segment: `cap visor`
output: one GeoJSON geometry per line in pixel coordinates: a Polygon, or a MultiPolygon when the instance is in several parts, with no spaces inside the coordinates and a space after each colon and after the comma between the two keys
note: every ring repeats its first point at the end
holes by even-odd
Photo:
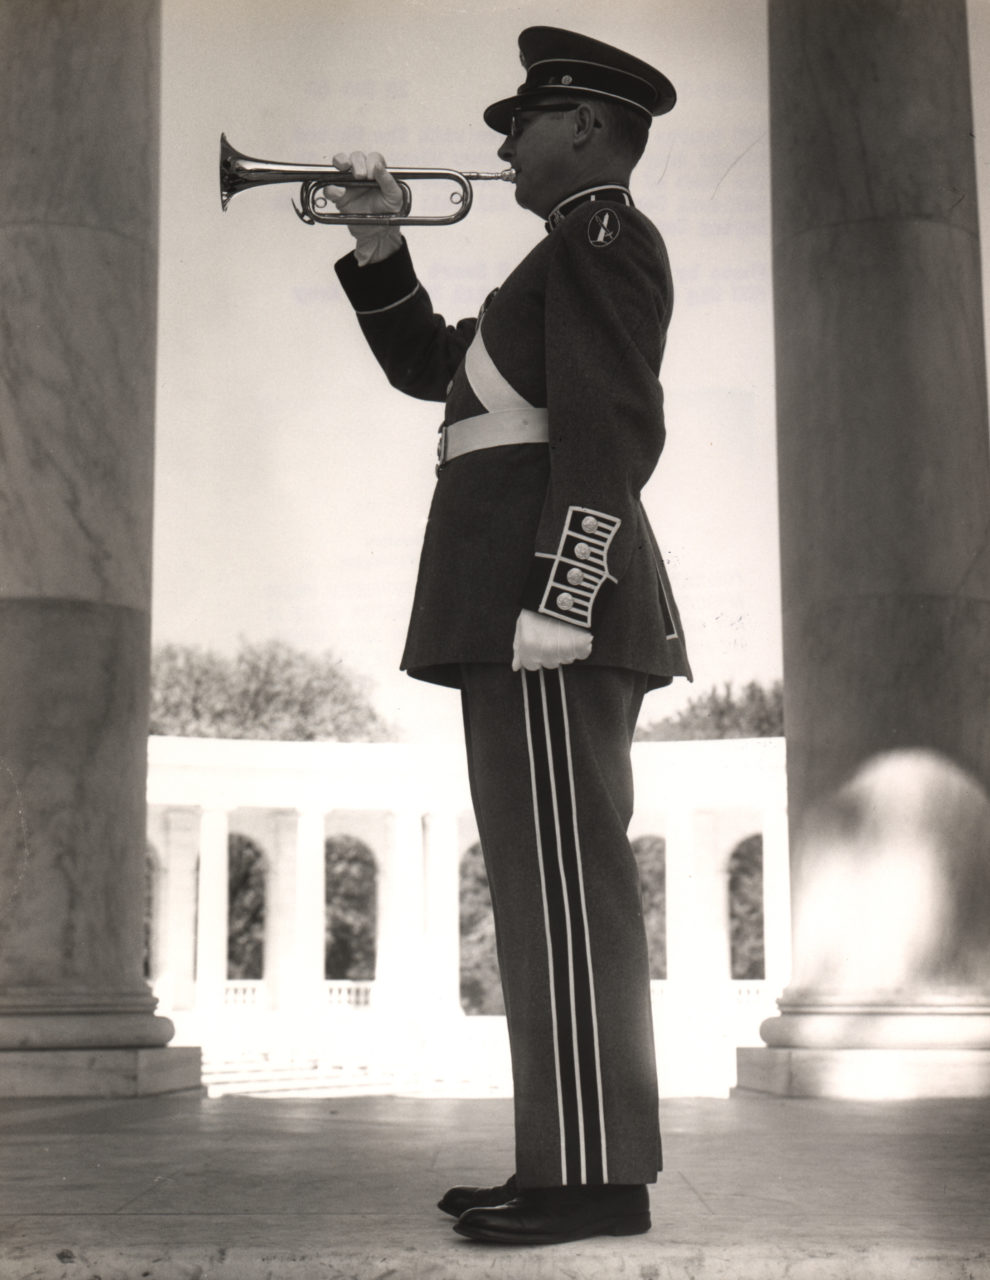
{"type": "Polygon", "coordinates": [[[513,114],[522,99],[519,94],[515,96],[501,100],[491,105],[484,111],[483,118],[485,123],[496,132],[506,135],[510,132],[513,114]]]}

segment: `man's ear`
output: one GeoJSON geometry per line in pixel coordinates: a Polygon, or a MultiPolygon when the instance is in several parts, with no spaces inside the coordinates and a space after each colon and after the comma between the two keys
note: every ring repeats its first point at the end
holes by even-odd
{"type": "Polygon", "coordinates": [[[591,140],[598,125],[594,108],[592,104],[583,102],[574,111],[573,140],[576,146],[582,146],[591,140]]]}

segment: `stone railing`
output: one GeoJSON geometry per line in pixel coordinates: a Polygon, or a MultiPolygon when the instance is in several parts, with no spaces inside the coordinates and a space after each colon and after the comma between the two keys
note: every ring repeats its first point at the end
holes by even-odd
{"type": "Polygon", "coordinates": [[[234,1008],[255,1009],[268,1007],[268,997],[267,986],[263,980],[234,980],[225,982],[224,993],[224,1005],[228,1008],[234,1008]]]}
{"type": "Polygon", "coordinates": [[[374,986],[374,981],[340,980],[335,980],[326,982],[327,1003],[333,1007],[345,1007],[359,1009],[368,1008],[371,1003],[374,986]]]}
{"type": "MultiPolygon", "coordinates": [[[[251,1010],[270,1008],[268,984],[263,980],[238,979],[226,981],[224,989],[224,1007],[251,1010]]],[[[332,1007],[365,1008],[370,1007],[374,985],[374,981],[332,980],[325,983],[327,1004],[332,1007]]]]}
{"type": "MultiPolygon", "coordinates": [[[[177,1024],[176,1043],[201,1044],[208,1058],[223,1058],[231,1051],[269,1053],[274,1045],[296,1060],[319,1060],[326,1052],[381,1072],[415,1070],[431,1078],[462,1040],[462,1074],[488,1069],[502,1021],[465,1018],[459,1004],[458,870],[461,856],[478,838],[460,749],[388,744],[317,744],[152,738],[148,786],[149,842],[153,867],[152,980],[163,1011],[177,1024]],[[377,962],[375,983],[324,981],[324,843],[329,835],[357,837],[374,852],[378,878],[377,962]],[[265,980],[231,982],[227,977],[228,837],[235,832],[251,839],[265,855],[265,980]]],[[[776,740],[636,744],[633,753],[637,805],[630,836],[663,835],[666,844],[667,980],[653,985],[661,1077],[666,1093],[719,1096],[735,1081],[735,1046],[759,1044],[758,1027],[788,980],[790,934],[783,743],[776,740]],[[733,983],[729,967],[728,861],[739,842],[756,834],[763,839],[766,980],[733,983]]]]}

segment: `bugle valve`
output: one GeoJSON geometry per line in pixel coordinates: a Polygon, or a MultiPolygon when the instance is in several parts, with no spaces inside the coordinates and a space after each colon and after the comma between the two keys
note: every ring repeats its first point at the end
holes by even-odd
{"type": "Polygon", "coordinates": [[[222,209],[226,210],[233,196],[244,190],[274,184],[298,184],[300,204],[293,206],[300,219],[310,225],[448,225],[463,219],[471,208],[473,196],[472,183],[479,181],[514,181],[515,173],[511,168],[498,172],[462,171],[446,168],[409,168],[389,170],[402,192],[402,205],[396,212],[378,213],[339,212],[326,192],[327,186],[377,188],[374,179],[359,179],[330,165],[302,165],[251,158],[237,151],[222,133],[220,147],[220,192],[222,209]],[[423,180],[448,181],[455,187],[448,198],[457,207],[448,215],[413,215],[411,183],[423,180]]]}

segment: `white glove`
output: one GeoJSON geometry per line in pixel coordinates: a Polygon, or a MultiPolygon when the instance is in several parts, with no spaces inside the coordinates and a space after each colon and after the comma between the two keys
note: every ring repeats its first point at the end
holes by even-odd
{"type": "Polygon", "coordinates": [[[512,670],[517,671],[523,668],[528,670],[553,669],[588,657],[591,653],[593,637],[590,633],[571,624],[524,609],[520,612],[515,629],[512,670]]]}
{"type": "MultiPolygon", "coordinates": [[[[377,189],[369,188],[326,186],[325,193],[341,213],[395,213],[401,209],[403,201],[402,191],[388,170],[380,153],[351,152],[334,154],[333,163],[337,169],[361,179],[372,178],[378,185],[377,189]]],[[[394,226],[377,226],[373,224],[353,224],[348,227],[356,242],[354,253],[359,265],[382,261],[400,248],[402,243],[401,230],[394,226]]]]}

